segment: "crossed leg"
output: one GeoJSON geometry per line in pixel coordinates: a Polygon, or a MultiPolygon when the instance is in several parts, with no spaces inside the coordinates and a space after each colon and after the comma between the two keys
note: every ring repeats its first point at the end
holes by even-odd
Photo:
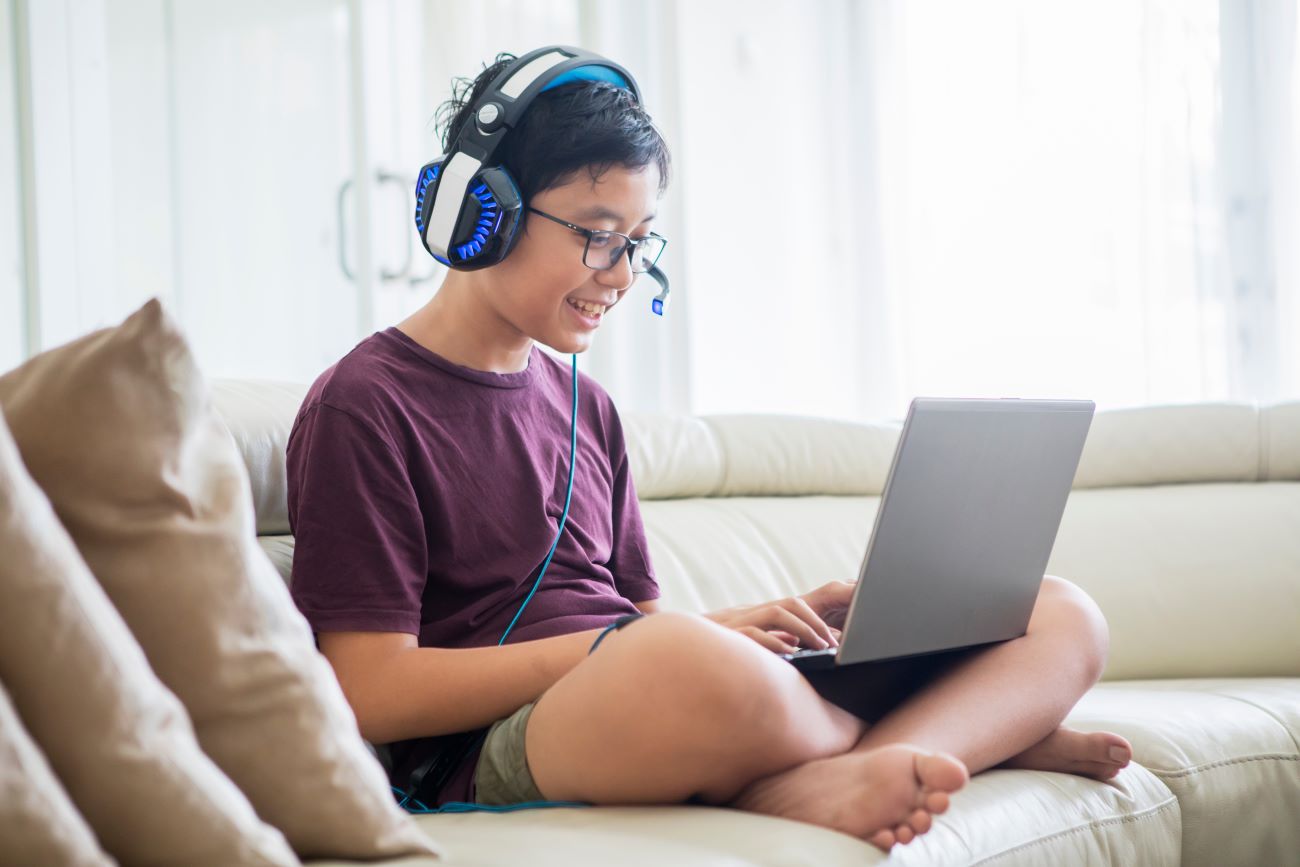
{"type": "MultiPolygon", "coordinates": [[[[734,807],[816,821],[811,817],[831,808],[817,803],[842,785],[837,779],[859,775],[863,759],[889,744],[903,742],[922,749],[955,755],[974,774],[992,767],[1024,768],[1074,773],[1104,780],[1114,776],[1131,759],[1131,745],[1121,736],[1107,732],[1084,733],[1060,726],[1061,721],[1102,674],[1108,646],[1108,628],[1096,603],[1074,584],[1054,576],[1045,576],[1026,636],[963,656],[870,728],[847,754],[813,761],[753,782],[733,802],[734,807]],[[782,805],[799,804],[797,816],[782,805]]],[[[929,821],[901,823],[869,839],[886,849],[893,842],[906,843],[929,828],[929,821]]]]}
{"type": "Polygon", "coordinates": [[[677,803],[690,798],[797,818],[851,833],[884,848],[929,830],[931,814],[947,809],[948,795],[964,785],[969,774],[1018,757],[1046,768],[1065,747],[1043,748],[1058,738],[1058,724],[1099,675],[1107,652],[1105,623],[1093,602],[1069,582],[1046,575],[1027,635],[972,655],[939,676],[872,727],[820,697],[795,668],[742,635],[696,615],[665,612],[645,618],[607,636],[601,647],[549,688],[536,705],[524,736],[527,760],[538,788],[548,798],[603,804],[677,803]]]}

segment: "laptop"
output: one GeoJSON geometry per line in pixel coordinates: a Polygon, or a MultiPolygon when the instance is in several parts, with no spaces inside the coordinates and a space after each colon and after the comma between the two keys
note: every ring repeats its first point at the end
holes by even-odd
{"type": "MultiPolygon", "coordinates": [[[[807,675],[853,666],[858,688],[872,678],[861,673],[866,663],[905,682],[961,655],[956,653],[1024,636],[1056,536],[1095,409],[1094,401],[1003,398],[916,398],[911,402],[890,467],[838,648],[801,650],[781,656],[807,675]],[[908,666],[896,663],[928,656],[936,658],[908,666]]],[[[831,677],[809,677],[816,684],[832,683],[831,677]]]]}

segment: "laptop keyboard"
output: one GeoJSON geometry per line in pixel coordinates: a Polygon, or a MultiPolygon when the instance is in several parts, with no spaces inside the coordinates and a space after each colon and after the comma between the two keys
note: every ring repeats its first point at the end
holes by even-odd
{"type": "Polygon", "coordinates": [[[838,651],[838,647],[831,647],[821,649],[811,648],[801,649],[789,654],[780,654],[784,659],[790,659],[832,655],[838,651]]]}

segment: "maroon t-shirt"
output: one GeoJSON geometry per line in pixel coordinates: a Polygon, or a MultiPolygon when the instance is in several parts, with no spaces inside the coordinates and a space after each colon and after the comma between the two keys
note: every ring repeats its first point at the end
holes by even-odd
{"type": "MultiPolygon", "coordinates": [[[[569,465],[573,370],[534,345],[525,371],[501,374],[461,367],[425,348],[394,326],[369,336],[317,378],[307,394],[289,434],[287,449],[288,515],[295,541],[290,592],[314,631],[389,631],[416,634],[420,646],[456,648],[496,645],[535,582],[555,536],[564,507],[569,465]]],[[[608,394],[589,376],[579,372],[576,464],[571,501],[563,532],[540,585],[506,639],[512,643],[607,626],[639,602],[659,597],[630,470],[620,418],[608,394]]],[[[438,796],[437,803],[473,800],[472,775],[480,749],[472,750],[438,796]]],[[[400,787],[431,744],[427,738],[393,743],[393,782],[400,787]]]]}

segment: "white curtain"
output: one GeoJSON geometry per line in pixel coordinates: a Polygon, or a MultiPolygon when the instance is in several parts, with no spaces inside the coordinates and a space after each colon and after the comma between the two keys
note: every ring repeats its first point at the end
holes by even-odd
{"type": "Polygon", "coordinates": [[[1223,0],[1224,24],[1234,58],[1235,88],[1225,94],[1225,128],[1243,135],[1233,156],[1234,184],[1223,204],[1232,221],[1229,237],[1235,253],[1232,277],[1240,299],[1240,320],[1246,323],[1237,391],[1266,401],[1300,396],[1300,349],[1295,342],[1300,330],[1300,129],[1300,61],[1296,60],[1300,29],[1295,0],[1254,0],[1242,3],[1223,0]]]}
{"type": "Polygon", "coordinates": [[[247,0],[216,12],[198,0],[87,0],[79,14],[36,3],[13,41],[29,49],[31,117],[0,101],[22,132],[0,150],[0,162],[17,163],[15,142],[31,142],[33,165],[23,167],[23,202],[0,186],[0,218],[17,213],[24,241],[0,252],[19,278],[0,287],[0,359],[17,356],[121,319],[150,294],[172,297],[210,375],[309,380],[366,334],[396,322],[435,293],[441,273],[412,239],[407,188],[416,168],[437,152],[431,118],[453,75],[473,75],[496,53],[572,41],[617,59],[632,71],[674,154],[674,177],[656,228],[671,239],[662,263],[673,282],[672,305],[663,319],[648,312],[655,285],[646,277],[579,359],[627,411],[796,413],[856,419],[901,418],[913,396],[1090,397],[1101,407],[1215,400],[1273,401],[1300,398],[1300,275],[1296,0],[587,0],[300,0],[265,8],[247,0]]]}
{"type": "MultiPolygon", "coordinates": [[[[675,188],[688,230],[674,264],[687,317],[691,409],[696,412],[776,411],[862,418],[901,417],[913,395],[1094,398],[1100,407],[1229,399],[1269,401],[1300,397],[1300,361],[1290,339],[1300,325],[1300,278],[1296,264],[1295,3],[1180,0],[1077,2],[1015,0],[797,3],[748,1],[676,5],[676,158],[685,168],[675,188]]],[[[611,384],[622,398],[637,391],[630,379],[611,384]]]]}
{"type": "Polygon", "coordinates": [[[1296,194],[1282,174],[1297,157],[1294,149],[1261,163],[1270,127],[1288,121],[1296,106],[1268,104],[1277,71],[1294,75],[1294,17],[1282,4],[1162,0],[1078,3],[988,2],[976,4],[931,1],[896,5],[891,25],[894,104],[878,118],[886,142],[878,155],[888,284],[900,307],[893,326],[904,348],[899,371],[907,393],[1089,397],[1103,406],[1227,399],[1270,400],[1296,395],[1299,382],[1276,353],[1284,309],[1300,285],[1277,285],[1270,276],[1277,251],[1269,235],[1267,188],[1282,202],[1296,194]],[[1251,30],[1262,27],[1278,34],[1270,45],[1252,45],[1251,30]]]}

